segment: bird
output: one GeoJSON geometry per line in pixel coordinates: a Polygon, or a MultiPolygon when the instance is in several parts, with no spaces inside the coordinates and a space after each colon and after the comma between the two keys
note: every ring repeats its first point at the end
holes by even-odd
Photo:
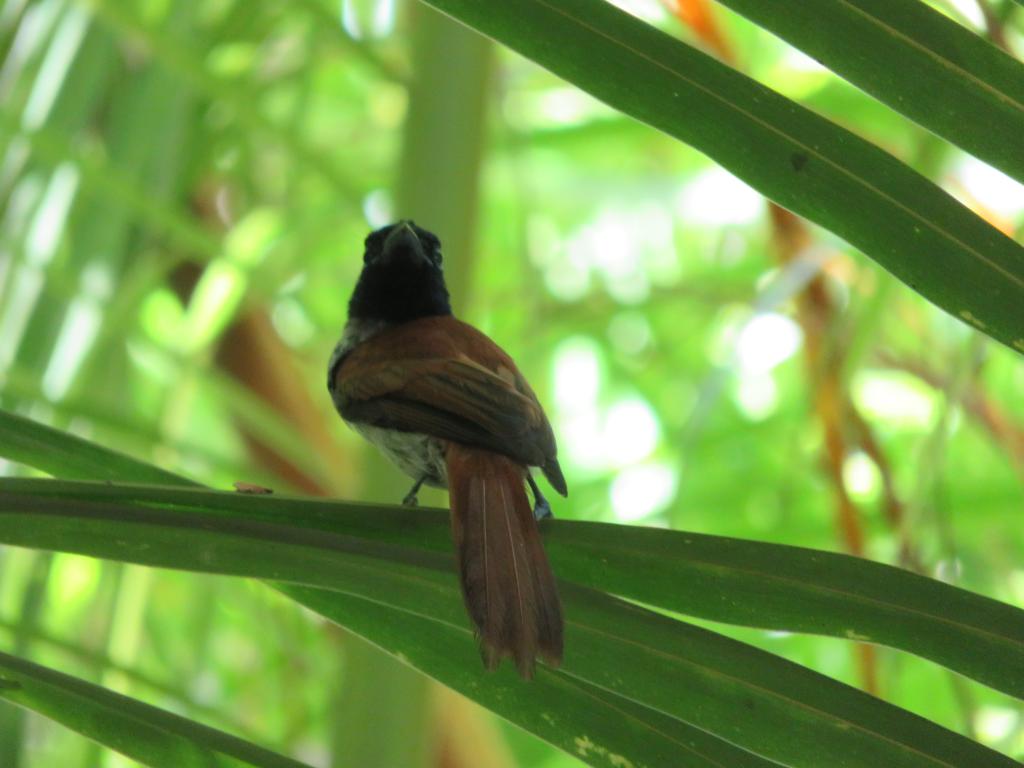
{"type": "Polygon", "coordinates": [[[556,582],[541,539],[537,521],[551,516],[551,508],[530,471],[536,467],[560,496],[568,495],[552,428],[538,398],[510,356],[485,334],[454,316],[444,276],[440,241],[436,235],[406,219],[372,231],[365,239],[362,269],[349,301],[347,322],[328,362],[328,389],[338,415],[414,481],[402,503],[414,507],[422,485],[449,489],[451,526],[463,599],[478,638],[483,665],[491,671],[509,657],[523,678],[533,677],[537,659],[556,668],[563,658],[563,616],[556,582]],[[526,490],[528,485],[534,498],[532,508],[526,490]]]}

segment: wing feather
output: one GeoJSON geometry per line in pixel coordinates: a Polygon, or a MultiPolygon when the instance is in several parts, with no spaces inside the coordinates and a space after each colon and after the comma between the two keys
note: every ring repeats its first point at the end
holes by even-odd
{"type": "Polygon", "coordinates": [[[451,318],[428,318],[387,331],[359,345],[335,367],[331,390],[338,412],[348,421],[424,434],[493,450],[530,465],[542,467],[558,491],[564,494],[564,481],[560,481],[554,436],[538,400],[509,357],[486,336],[451,318]],[[437,329],[443,320],[457,324],[457,332],[470,335],[470,348],[478,359],[473,359],[451,339],[451,328],[446,336],[437,329]]]}

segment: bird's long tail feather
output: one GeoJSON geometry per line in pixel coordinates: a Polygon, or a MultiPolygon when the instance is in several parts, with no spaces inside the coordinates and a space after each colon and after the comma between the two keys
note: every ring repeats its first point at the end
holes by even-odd
{"type": "Polygon", "coordinates": [[[557,589],[525,489],[525,469],[507,457],[481,449],[449,444],[447,462],[453,532],[464,600],[479,637],[485,665],[492,670],[505,655],[513,659],[522,677],[531,678],[537,655],[552,666],[560,663],[563,649],[563,622],[557,589]]]}

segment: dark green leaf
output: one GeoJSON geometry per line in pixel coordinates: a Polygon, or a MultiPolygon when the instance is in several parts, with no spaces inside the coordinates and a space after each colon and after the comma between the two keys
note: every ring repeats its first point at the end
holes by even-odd
{"type": "Polygon", "coordinates": [[[99,480],[123,480],[130,477],[133,481],[173,485],[196,485],[187,479],[74,436],[6,411],[0,410],[0,454],[10,460],[26,464],[47,473],[64,478],[99,480]]]}
{"type": "Polygon", "coordinates": [[[762,0],[719,0],[726,5],[808,53],[835,72],[923,126],[1024,182],[1024,152],[1020,151],[1024,129],[1024,64],[919,0],[821,0],[817,2],[788,4],[785,14],[762,0]]]}
{"type": "Polygon", "coordinates": [[[0,697],[35,711],[144,764],[158,768],[203,768],[245,766],[258,766],[264,768],[303,768],[306,764],[279,755],[225,733],[80,680],[4,653],[0,653],[0,697]]]}
{"type": "Polygon", "coordinates": [[[379,646],[527,730],[594,766],[654,766],[764,768],[776,764],[733,746],[683,722],[576,679],[544,669],[526,686],[508,665],[493,673],[482,673],[476,647],[466,630],[413,613],[393,610],[378,603],[352,595],[283,584],[278,588],[299,602],[364,637],[372,639],[379,646]],[[427,636],[432,642],[413,642],[427,636]]]}
{"type": "MultiPolygon", "coordinates": [[[[1024,612],[1012,606],[897,568],[849,556],[801,548],[667,530],[575,521],[552,521],[544,525],[547,548],[559,577],[670,610],[717,621],[780,630],[815,633],[878,643],[915,653],[1019,698],[1024,698],[1024,612]]],[[[447,514],[439,510],[417,510],[280,497],[249,497],[238,494],[7,479],[0,486],[9,492],[136,505],[139,516],[166,507],[276,525],[287,525],[346,537],[348,551],[371,551],[371,547],[400,547],[407,558],[451,551],[447,514]]]]}
{"type": "MultiPolygon", "coordinates": [[[[741,643],[678,622],[589,589],[562,582],[567,621],[567,655],[563,668],[557,672],[708,732],[741,747],[788,765],[894,766],[1013,765],[1008,759],[866,694],[741,643]]],[[[412,613],[461,631],[468,655],[473,645],[449,555],[342,534],[343,526],[304,527],[280,520],[275,524],[258,512],[262,499],[241,497],[250,511],[212,511],[211,494],[183,489],[128,489],[139,497],[158,494],[157,503],[87,500],[24,493],[32,484],[41,491],[55,481],[4,481],[5,492],[0,493],[0,540],[14,544],[57,549],[151,565],[256,577],[324,588],[377,603],[394,611],[412,613]],[[191,501],[201,497],[202,512],[191,501]]],[[[452,647],[444,638],[425,631],[406,638],[406,649],[452,647]]],[[[480,687],[490,684],[487,675],[474,663],[480,687]]],[[[443,673],[425,666],[422,670],[445,681],[443,673]]],[[[376,642],[376,632],[371,628],[365,636],[376,642]]]]}
{"type": "Polygon", "coordinates": [[[1020,323],[1020,309],[1024,304],[1024,249],[916,172],[875,146],[711,58],[636,19],[603,0],[428,0],[432,5],[501,42],[614,107],[697,148],[774,201],[845,238],[932,302],[1004,343],[1024,353],[1024,335],[1020,323]]]}

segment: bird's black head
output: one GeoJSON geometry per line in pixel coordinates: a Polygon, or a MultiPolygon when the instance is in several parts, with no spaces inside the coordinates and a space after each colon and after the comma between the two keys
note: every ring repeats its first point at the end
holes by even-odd
{"type": "Polygon", "coordinates": [[[452,314],[449,296],[444,280],[439,239],[432,233],[418,226],[410,220],[403,220],[371,232],[365,240],[364,266],[349,303],[349,319],[378,320],[394,324],[429,316],[452,314]]]}

